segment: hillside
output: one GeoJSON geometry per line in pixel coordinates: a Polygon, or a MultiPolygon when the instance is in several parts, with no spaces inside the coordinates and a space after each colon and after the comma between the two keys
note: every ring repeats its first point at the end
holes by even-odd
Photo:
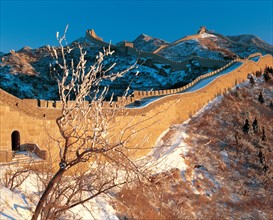
{"type": "Polygon", "coordinates": [[[148,157],[151,164],[153,164],[157,173],[150,180],[149,185],[137,184],[123,188],[117,195],[117,200],[112,203],[122,219],[248,219],[272,219],[273,215],[272,205],[273,201],[273,155],[272,151],[273,135],[273,107],[272,103],[273,91],[273,79],[265,82],[263,78],[256,78],[254,87],[248,80],[230,91],[223,96],[217,98],[189,120],[181,125],[175,125],[168,129],[160,138],[154,150],[148,157]],[[248,133],[244,132],[242,128],[247,118],[250,123],[251,127],[248,133]],[[252,128],[252,124],[256,117],[258,124],[257,131],[252,128]],[[257,101],[261,90],[265,103],[257,101]],[[265,132],[263,136],[263,128],[265,132]]]}

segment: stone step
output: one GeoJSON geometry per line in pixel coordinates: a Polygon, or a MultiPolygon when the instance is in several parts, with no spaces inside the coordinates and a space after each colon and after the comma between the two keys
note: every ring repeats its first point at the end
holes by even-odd
{"type": "Polygon", "coordinates": [[[30,158],[30,156],[22,154],[15,154],[14,158],[30,158]]]}
{"type": "Polygon", "coordinates": [[[13,158],[11,162],[12,163],[27,164],[31,164],[44,163],[45,161],[41,159],[37,160],[38,159],[28,158],[23,158],[19,159],[17,158],[13,158]]]}
{"type": "Polygon", "coordinates": [[[14,155],[13,160],[12,158],[12,163],[19,163],[23,164],[34,163],[39,163],[44,162],[44,160],[40,158],[36,155],[33,153],[25,151],[21,152],[16,152],[14,155]]]}

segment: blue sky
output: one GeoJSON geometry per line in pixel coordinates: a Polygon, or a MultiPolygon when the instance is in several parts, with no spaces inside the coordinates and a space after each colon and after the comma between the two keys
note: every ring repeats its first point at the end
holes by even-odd
{"type": "Polygon", "coordinates": [[[99,0],[95,1],[79,0],[72,0],[68,1],[62,0],[35,0],[28,1],[20,0],[1,0],[0,28],[1,40],[0,51],[7,52],[12,49],[17,50],[27,45],[33,48],[39,47],[45,45],[56,45],[56,31],[62,31],[69,23],[68,41],[72,41],[85,35],[85,29],[94,29],[98,35],[102,37],[106,41],[111,41],[115,43],[124,40],[133,40],[139,35],[143,33],[172,42],[186,35],[194,34],[200,26],[205,26],[209,29],[225,35],[252,34],[256,35],[272,45],[273,43],[273,0],[231,0],[227,1],[215,0],[208,1],[202,0],[179,1],[167,0],[99,0]]]}

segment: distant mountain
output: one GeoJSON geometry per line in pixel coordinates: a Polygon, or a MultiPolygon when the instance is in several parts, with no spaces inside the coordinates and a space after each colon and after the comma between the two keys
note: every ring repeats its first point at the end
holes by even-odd
{"type": "Polygon", "coordinates": [[[161,46],[165,45],[169,45],[170,44],[166,41],[158,38],[154,38],[150,36],[143,34],[141,34],[133,41],[134,45],[134,47],[141,51],[153,52],[153,51],[157,49],[161,46]]]}
{"type": "Polygon", "coordinates": [[[250,46],[256,46],[266,48],[273,50],[273,46],[267,43],[261,39],[254,35],[239,35],[237,36],[226,36],[230,39],[238,43],[246,44],[250,46]]]}

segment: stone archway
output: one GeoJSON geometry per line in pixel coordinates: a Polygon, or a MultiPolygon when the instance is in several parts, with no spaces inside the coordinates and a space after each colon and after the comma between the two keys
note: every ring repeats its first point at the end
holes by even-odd
{"type": "Polygon", "coordinates": [[[13,131],[11,135],[12,147],[12,151],[16,151],[20,150],[20,132],[16,130],[14,131],[13,131]]]}

